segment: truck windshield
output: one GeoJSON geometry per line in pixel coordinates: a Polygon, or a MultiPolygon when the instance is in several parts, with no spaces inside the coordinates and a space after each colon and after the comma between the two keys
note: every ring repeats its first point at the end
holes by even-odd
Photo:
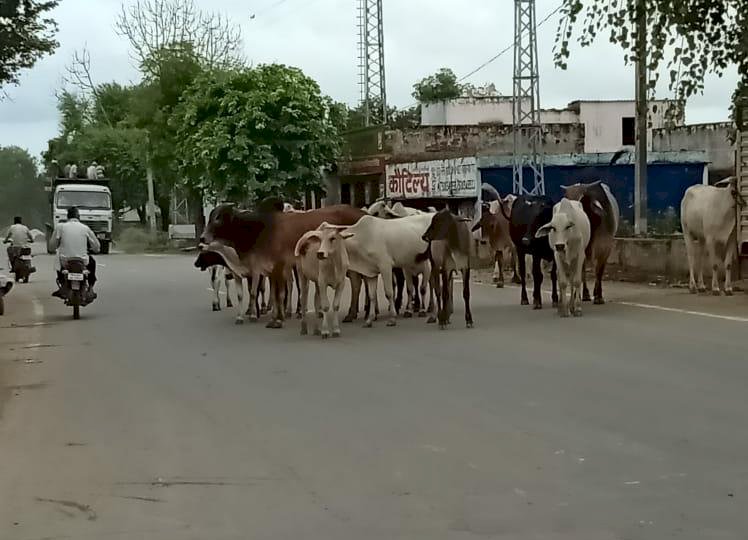
{"type": "Polygon", "coordinates": [[[69,208],[73,206],[84,209],[110,209],[111,205],[110,194],[102,192],[66,191],[60,191],[57,195],[57,199],[56,204],[57,208],[69,208]]]}

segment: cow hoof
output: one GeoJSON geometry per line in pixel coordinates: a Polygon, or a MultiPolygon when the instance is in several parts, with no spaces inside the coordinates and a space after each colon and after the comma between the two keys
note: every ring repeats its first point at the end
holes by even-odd
{"type": "Polygon", "coordinates": [[[332,337],[335,338],[340,338],[341,336],[341,332],[340,330],[336,330],[332,332],[332,337]]]}
{"type": "Polygon", "coordinates": [[[214,304],[212,307],[212,311],[215,312],[221,311],[221,310],[220,306],[214,304]]]}
{"type": "Polygon", "coordinates": [[[239,317],[235,319],[235,324],[238,325],[243,325],[245,321],[244,318],[240,317],[239,317]]]}
{"type": "Polygon", "coordinates": [[[698,291],[696,287],[692,286],[690,286],[689,289],[690,294],[697,294],[698,291]]]}
{"type": "Polygon", "coordinates": [[[588,293],[587,295],[583,295],[582,301],[585,302],[590,302],[592,300],[588,293]]]}
{"type": "Polygon", "coordinates": [[[308,335],[308,330],[306,328],[302,328],[300,332],[300,335],[304,336],[308,335]]]}
{"type": "Polygon", "coordinates": [[[504,288],[505,285],[504,282],[497,282],[496,284],[496,288],[504,288]]]}
{"type": "Polygon", "coordinates": [[[345,323],[352,323],[355,319],[355,317],[354,317],[349,314],[350,315],[346,315],[342,322],[345,323]]]}
{"type": "Polygon", "coordinates": [[[405,311],[403,314],[403,318],[410,319],[408,318],[413,318],[413,314],[412,311],[405,311]]]}
{"type": "Polygon", "coordinates": [[[538,303],[537,303],[533,305],[533,310],[540,310],[542,309],[542,305],[538,303]]]}
{"type": "Polygon", "coordinates": [[[552,302],[552,307],[556,308],[560,305],[559,304],[558,300],[552,302]]]}
{"type": "Polygon", "coordinates": [[[524,306],[530,305],[529,304],[529,300],[525,299],[522,299],[521,301],[521,305],[524,306]]]}
{"type": "Polygon", "coordinates": [[[706,287],[700,287],[697,289],[699,294],[705,294],[707,291],[706,287]]]}
{"type": "Polygon", "coordinates": [[[719,296],[721,295],[721,291],[719,290],[712,290],[712,296],[719,296]]]}
{"type": "Polygon", "coordinates": [[[325,332],[320,334],[322,339],[326,339],[330,338],[330,334],[329,332],[325,332]]]}
{"type": "Polygon", "coordinates": [[[248,320],[249,320],[250,323],[254,323],[258,322],[259,318],[256,316],[249,316],[248,320]]]}
{"type": "Polygon", "coordinates": [[[427,315],[428,314],[424,311],[419,311],[418,314],[418,318],[425,318],[427,315]]]}
{"type": "Polygon", "coordinates": [[[437,318],[434,316],[430,316],[427,321],[427,324],[433,324],[437,322],[437,318]]]}
{"type": "Polygon", "coordinates": [[[266,328],[271,329],[280,329],[284,326],[283,325],[282,321],[276,320],[272,320],[266,324],[266,328]]]}
{"type": "Polygon", "coordinates": [[[387,321],[386,326],[391,327],[393,327],[397,325],[397,323],[395,320],[391,319],[387,321]]]}
{"type": "Polygon", "coordinates": [[[577,317],[582,317],[582,311],[580,310],[576,310],[572,312],[572,314],[573,316],[579,318],[577,317]]]}
{"type": "Polygon", "coordinates": [[[520,285],[521,283],[521,279],[517,276],[512,278],[512,283],[515,284],[520,285]]]}
{"type": "Polygon", "coordinates": [[[232,308],[234,307],[232,302],[231,301],[227,301],[227,307],[232,308]]]}
{"type": "Polygon", "coordinates": [[[594,305],[603,305],[605,304],[605,300],[601,297],[597,297],[599,298],[595,298],[594,303],[593,301],[594,305]]]}
{"type": "Polygon", "coordinates": [[[367,321],[363,324],[363,328],[371,328],[373,327],[373,323],[371,321],[367,321]]]}
{"type": "Polygon", "coordinates": [[[466,327],[467,329],[471,329],[475,326],[474,325],[473,321],[466,321],[466,327]]]}
{"type": "Polygon", "coordinates": [[[725,295],[728,296],[733,296],[733,290],[731,289],[727,290],[725,290],[725,295]]]}

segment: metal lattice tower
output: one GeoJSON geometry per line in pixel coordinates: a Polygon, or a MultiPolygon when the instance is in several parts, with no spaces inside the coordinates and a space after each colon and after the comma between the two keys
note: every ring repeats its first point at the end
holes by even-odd
{"type": "Polygon", "coordinates": [[[359,59],[361,94],[361,101],[363,105],[366,126],[373,124],[384,124],[387,120],[385,79],[382,0],[359,0],[359,59]]]}
{"type": "Polygon", "coordinates": [[[540,115],[539,80],[536,29],[536,17],[535,0],[515,0],[514,82],[513,131],[514,135],[513,168],[513,191],[517,194],[528,194],[541,195],[545,194],[543,157],[543,132],[540,115]],[[533,177],[533,183],[528,187],[530,180],[525,178],[525,168],[529,168],[533,177]]]}

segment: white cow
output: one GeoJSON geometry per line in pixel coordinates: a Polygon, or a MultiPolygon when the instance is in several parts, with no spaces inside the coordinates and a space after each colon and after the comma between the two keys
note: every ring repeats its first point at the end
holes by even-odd
{"type": "Polygon", "coordinates": [[[725,276],[724,291],[727,296],[732,295],[731,271],[734,260],[734,248],[736,241],[736,205],[746,205],[737,189],[737,179],[733,176],[718,182],[715,186],[695,185],[687,189],[681,203],[681,221],[689,264],[689,288],[691,293],[706,292],[703,275],[704,257],[704,249],[706,248],[712,270],[712,294],[720,296],[719,275],[723,271],[725,276]]]}
{"type": "MultiPolygon", "coordinates": [[[[221,304],[220,295],[222,283],[225,283],[226,295],[226,306],[230,308],[233,307],[232,297],[231,284],[235,282],[234,275],[223,266],[219,265],[215,265],[209,269],[211,286],[214,296],[212,307],[212,311],[221,311],[221,304]]],[[[242,288],[240,287],[237,291],[239,302],[241,305],[241,300],[242,288]]]]}
{"type": "Polygon", "coordinates": [[[559,315],[563,317],[568,317],[570,313],[575,316],[582,316],[582,301],[581,297],[582,289],[583,268],[585,260],[585,252],[591,236],[591,224],[581,202],[564,198],[553,207],[553,216],[551,222],[541,227],[536,233],[536,239],[547,235],[550,246],[554,253],[558,273],[559,289],[559,301],[558,305],[559,315]],[[567,303],[566,294],[567,286],[570,286],[570,297],[567,303]]]}
{"type": "Polygon", "coordinates": [[[401,202],[394,203],[391,207],[387,205],[386,201],[381,200],[372,204],[366,211],[372,216],[389,219],[403,217],[413,215],[432,214],[436,212],[435,208],[429,207],[428,211],[423,211],[413,208],[404,206],[401,202]]]}
{"type": "Polygon", "coordinates": [[[344,289],[349,263],[348,254],[344,240],[351,237],[353,233],[345,231],[346,227],[333,225],[323,222],[317,229],[306,233],[300,238],[295,247],[300,280],[300,293],[303,312],[302,316],[301,335],[308,334],[308,319],[313,320],[314,333],[326,338],[330,337],[332,327],[332,338],[341,336],[339,312],[341,297],[344,289]],[[308,313],[308,287],[310,281],[315,283],[315,310],[308,313]],[[321,331],[318,331],[316,323],[321,308],[323,314],[321,331]],[[334,294],[331,312],[327,288],[333,288],[334,294]]]}
{"type": "MultiPolygon", "coordinates": [[[[422,239],[433,218],[433,214],[421,214],[390,220],[364,215],[356,224],[344,229],[353,235],[345,240],[348,253],[350,270],[366,278],[371,303],[374,304],[377,288],[377,278],[381,274],[386,297],[389,304],[389,315],[388,326],[396,326],[396,314],[394,302],[392,273],[394,268],[403,268],[411,297],[415,294],[412,277],[417,272],[424,272],[424,282],[428,283],[430,279],[430,264],[425,270],[423,264],[428,258],[428,243],[422,239]]],[[[364,326],[371,327],[375,310],[371,310],[364,326]]]]}

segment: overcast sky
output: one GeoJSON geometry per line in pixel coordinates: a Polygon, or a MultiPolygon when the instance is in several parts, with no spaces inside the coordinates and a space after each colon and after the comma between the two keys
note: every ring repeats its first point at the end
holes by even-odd
{"type": "MultiPolygon", "coordinates": [[[[511,43],[513,36],[513,2],[509,0],[384,0],[385,54],[388,101],[399,107],[412,105],[411,91],[414,82],[442,67],[451,67],[461,78],[511,43]]],[[[359,97],[356,22],[358,0],[195,0],[204,9],[221,11],[241,25],[247,58],[253,63],[279,62],[299,67],[320,83],[323,91],[337,100],[355,104],[359,97]]],[[[11,99],[0,103],[0,145],[19,145],[37,157],[58,130],[55,93],[62,85],[61,77],[74,51],[87,44],[91,54],[95,82],[137,82],[138,74],[128,56],[128,44],[113,31],[113,23],[121,4],[121,0],[63,0],[53,14],[60,27],[58,38],[61,45],[54,55],[43,60],[23,75],[20,86],[5,88],[11,99]]],[[[632,99],[634,90],[633,69],[623,63],[621,50],[601,38],[589,49],[574,49],[568,71],[555,70],[552,60],[552,50],[558,19],[556,14],[538,29],[542,107],[561,107],[576,99],[632,99]]],[[[693,98],[687,106],[687,122],[694,123],[728,120],[729,98],[738,80],[732,69],[726,77],[708,79],[704,95],[693,98]]],[[[492,81],[500,92],[511,95],[512,55],[510,51],[467,80],[477,85],[492,81]]],[[[536,0],[539,21],[559,5],[560,0],[536,0]]],[[[657,97],[670,97],[664,87],[657,97]]]]}

